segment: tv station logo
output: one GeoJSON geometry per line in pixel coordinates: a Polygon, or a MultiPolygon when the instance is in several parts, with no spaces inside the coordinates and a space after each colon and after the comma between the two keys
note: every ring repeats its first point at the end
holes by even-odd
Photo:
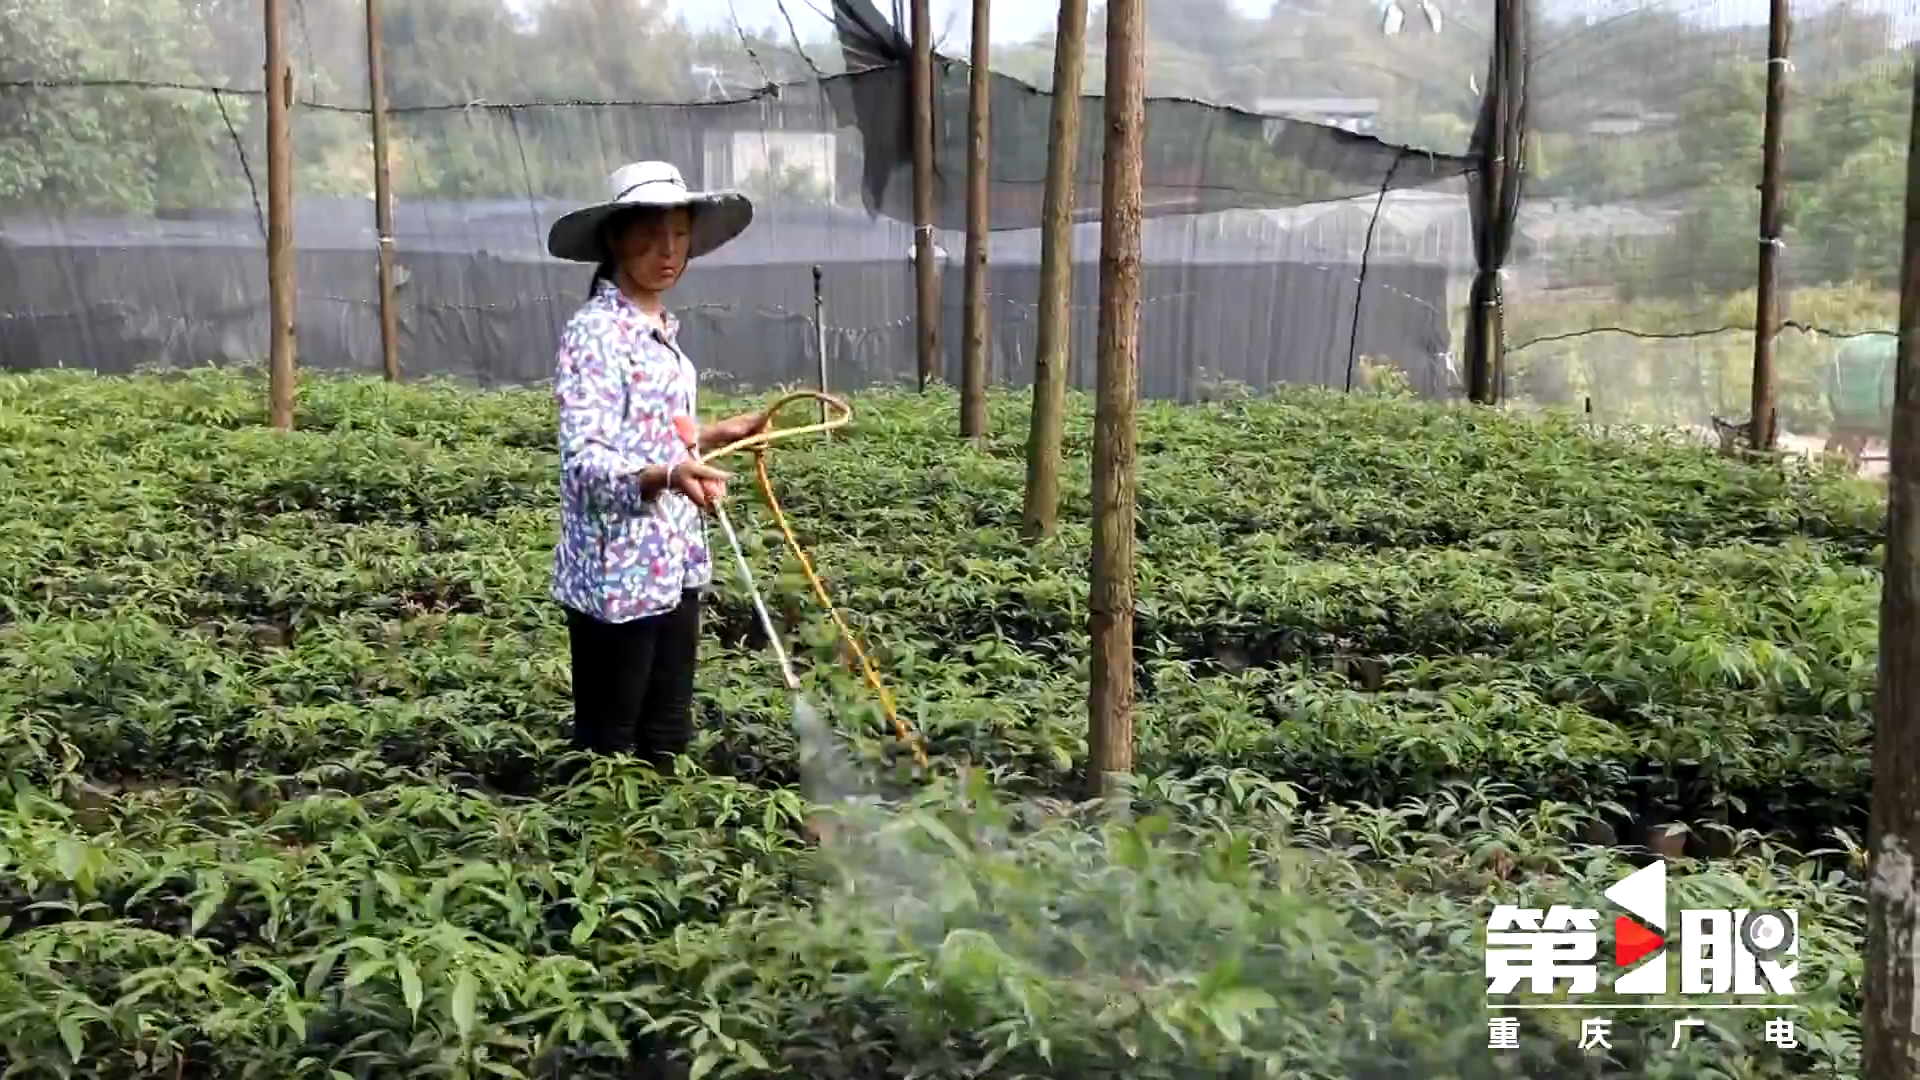
{"type": "MultiPolygon", "coordinates": [[[[1599,910],[1558,904],[1541,909],[1498,904],[1487,922],[1485,962],[1490,1012],[1503,1013],[1537,1009],[1599,1012],[1668,1010],[1675,1011],[1764,1010],[1782,1014],[1764,1024],[1765,1041],[1786,1050],[1798,1045],[1790,1015],[1799,1006],[1778,1000],[1795,996],[1799,934],[1798,912],[1780,909],[1682,909],[1676,923],[1669,920],[1666,864],[1656,860],[1613,885],[1602,895],[1624,913],[1614,916],[1612,970],[1607,999],[1582,1002],[1570,1000],[1600,992],[1599,910]],[[1564,992],[1563,1000],[1502,1002],[1490,1000],[1520,994],[1551,997],[1564,992]],[[1678,954],[1678,1000],[1668,999],[1673,965],[1670,954],[1678,954]],[[1634,1003],[1621,998],[1663,998],[1634,1003]]],[[[1518,1017],[1497,1015],[1489,1019],[1489,1048],[1518,1048],[1518,1017]]],[[[1609,1048],[1610,1019],[1597,1017],[1583,1021],[1580,1048],[1609,1048]]],[[[1672,1046],[1678,1048],[1685,1032],[1706,1022],[1689,1017],[1676,1021],[1672,1046]]]]}

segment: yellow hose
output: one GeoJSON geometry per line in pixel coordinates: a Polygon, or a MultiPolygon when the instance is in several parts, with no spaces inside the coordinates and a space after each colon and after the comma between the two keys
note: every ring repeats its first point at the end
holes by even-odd
{"type": "Polygon", "coordinates": [[[910,747],[917,765],[924,770],[929,765],[925,749],[899,715],[891,695],[881,680],[877,668],[837,609],[797,539],[772,488],[767,463],[767,448],[774,442],[803,435],[823,434],[847,425],[852,420],[852,408],[843,400],[823,393],[802,390],[785,394],[764,411],[766,425],[761,431],[705,454],[703,460],[712,461],[737,452],[753,452],[759,489],[792,552],[797,559],[813,591],[830,616],[838,632],[860,661],[866,682],[875,693],[899,740],[910,747]],[[781,428],[771,426],[774,416],[789,405],[804,401],[818,402],[826,407],[820,422],[781,428]]]}

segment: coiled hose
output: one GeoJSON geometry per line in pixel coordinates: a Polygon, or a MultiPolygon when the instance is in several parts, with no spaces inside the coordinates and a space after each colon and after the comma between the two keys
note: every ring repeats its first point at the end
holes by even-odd
{"type": "Polygon", "coordinates": [[[768,448],[776,442],[804,435],[825,434],[850,424],[853,410],[846,401],[821,392],[803,390],[786,393],[764,411],[766,424],[758,433],[722,446],[702,457],[709,462],[740,452],[752,452],[759,491],[820,604],[825,608],[839,634],[859,660],[866,683],[872,688],[898,739],[909,747],[918,766],[924,771],[929,764],[923,744],[898,713],[894,700],[879,676],[877,667],[843,618],[795,534],[772,487],[768,464],[768,448]],[[773,427],[774,417],[789,406],[803,402],[815,402],[822,406],[820,421],[786,427],[773,427]]]}

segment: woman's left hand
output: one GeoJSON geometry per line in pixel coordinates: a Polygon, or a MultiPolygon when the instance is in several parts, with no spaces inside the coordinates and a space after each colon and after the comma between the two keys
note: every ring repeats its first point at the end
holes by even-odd
{"type": "Polygon", "coordinates": [[[701,440],[710,448],[717,448],[752,437],[765,429],[769,421],[768,414],[756,412],[736,416],[717,422],[709,427],[708,438],[701,440]]]}

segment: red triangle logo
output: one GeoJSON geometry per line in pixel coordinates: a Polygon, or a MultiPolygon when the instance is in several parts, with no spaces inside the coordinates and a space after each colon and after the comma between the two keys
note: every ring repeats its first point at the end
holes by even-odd
{"type": "Polygon", "coordinates": [[[1615,963],[1620,966],[1628,966],[1663,947],[1665,943],[1662,936],[1643,927],[1640,923],[1626,916],[1616,917],[1615,928],[1615,963]]]}

